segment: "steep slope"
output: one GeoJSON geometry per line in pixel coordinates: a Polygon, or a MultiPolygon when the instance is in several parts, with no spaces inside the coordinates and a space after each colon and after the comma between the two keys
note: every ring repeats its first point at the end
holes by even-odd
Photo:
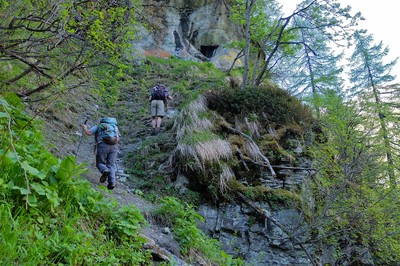
{"type": "MultiPolygon", "coordinates": [[[[128,168],[139,162],[132,161],[131,154],[144,151],[139,149],[143,142],[151,143],[158,150],[172,150],[174,146],[174,137],[170,131],[174,118],[174,114],[178,112],[174,105],[179,106],[185,99],[182,94],[190,95],[189,91],[185,90],[185,86],[190,87],[194,85],[186,82],[187,78],[181,78],[175,73],[169,73],[170,77],[158,78],[163,72],[154,69],[149,80],[154,80],[153,84],[148,83],[142,84],[134,80],[130,86],[121,88],[117,101],[111,105],[105,104],[103,95],[89,94],[85,91],[76,90],[71,94],[63,96],[56,104],[51,105],[41,113],[44,123],[44,127],[49,150],[61,157],[71,154],[76,156],[78,163],[87,164],[88,170],[84,175],[94,188],[109,198],[116,199],[121,206],[135,205],[149,221],[149,226],[142,229],[142,234],[148,241],[148,248],[152,250],[155,260],[173,260],[181,265],[185,264],[181,259],[186,258],[181,253],[181,248],[175,237],[170,232],[171,228],[157,217],[154,211],[157,207],[153,198],[152,203],[148,201],[152,197],[143,198],[143,194],[153,194],[140,189],[135,172],[128,168]],[[84,136],[80,126],[86,119],[89,126],[95,125],[102,116],[112,116],[118,119],[122,137],[118,159],[117,180],[117,187],[112,191],[107,191],[103,185],[99,183],[99,173],[95,166],[94,141],[92,137],[84,136]],[[148,111],[149,106],[148,99],[149,87],[157,82],[163,82],[172,87],[184,88],[184,90],[172,90],[174,101],[170,104],[168,114],[163,124],[163,133],[155,137],[150,135],[150,117],[148,111]]],[[[207,82],[202,83],[201,79],[210,79],[198,67],[188,62],[182,62],[183,65],[166,64],[156,59],[146,63],[158,65],[166,74],[170,69],[185,76],[193,76],[187,70],[188,65],[195,72],[199,72],[200,80],[191,80],[199,87],[204,86],[207,82]]],[[[155,182],[160,172],[170,176],[173,169],[169,166],[159,167],[155,159],[148,156],[149,160],[140,163],[154,166],[153,170],[146,172],[146,178],[155,182]]],[[[40,110],[42,102],[30,106],[34,110],[40,110]]],[[[132,70],[140,74],[144,73],[143,67],[132,70]]],[[[169,156],[159,152],[162,162],[169,156]]],[[[141,80],[138,74],[134,74],[135,78],[141,80]]],[[[211,80],[213,85],[217,80],[211,80]]],[[[200,257],[196,259],[207,261],[200,257]]],[[[208,69],[209,65],[203,69],[208,69]]]]}
{"type": "Polygon", "coordinates": [[[217,87],[206,87],[218,81],[199,73],[196,65],[189,66],[196,71],[195,75],[188,69],[178,75],[185,75],[178,78],[168,70],[175,69],[181,62],[172,62],[165,60],[154,66],[152,70],[170,84],[175,98],[169,107],[169,117],[165,121],[162,134],[155,137],[150,135],[149,117],[143,118],[136,108],[148,105],[145,94],[132,93],[132,89],[124,89],[118,108],[124,117],[133,117],[126,126],[130,141],[134,141],[126,151],[125,162],[130,178],[149,200],[156,201],[163,195],[173,195],[198,206],[200,212],[206,219],[201,228],[211,236],[219,239],[228,253],[255,265],[263,265],[273,260],[280,266],[288,262],[309,265],[313,255],[312,246],[302,247],[298,240],[291,242],[288,234],[294,234],[298,237],[309,237],[302,213],[298,211],[302,201],[299,194],[303,188],[304,182],[310,175],[309,161],[304,154],[304,145],[301,132],[307,129],[311,122],[309,111],[278,88],[254,90],[246,95],[229,87],[230,82],[222,83],[217,87]],[[262,226],[246,228],[261,217],[270,221],[275,221],[266,228],[262,226]],[[257,246],[265,246],[268,253],[260,256],[257,246]],[[268,164],[276,169],[272,175],[263,168],[268,168],[268,164]],[[268,152],[271,164],[265,156],[264,161],[259,157],[268,152]],[[240,228],[231,224],[233,219],[239,221],[240,228]],[[181,93],[187,93],[188,97],[181,99],[181,93]],[[178,81],[186,84],[183,91],[178,81]],[[193,84],[202,85],[203,89],[197,88],[193,84]],[[294,218],[299,222],[295,224],[290,223],[294,218]],[[270,242],[269,238],[283,239],[270,242]],[[265,105],[264,111],[258,108],[265,105]],[[302,124],[303,128],[295,125],[302,124]],[[265,117],[260,116],[263,111],[265,117]]]}
{"type": "MultiPolygon", "coordinates": [[[[68,155],[75,155],[78,163],[87,165],[88,170],[84,175],[96,190],[108,198],[117,200],[120,206],[135,206],[150,222],[148,226],[144,226],[141,230],[142,234],[147,240],[146,248],[152,251],[155,260],[168,261],[172,259],[180,265],[187,265],[181,259],[179,243],[174,238],[170,232],[152,219],[152,213],[157,206],[156,206],[145,200],[139,194],[135,194],[135,184],[126,178],[128,176],[124,171],[124,164],[123,162],[125,150],[132,150],[128,132],[137,134],[129,130],[129,121],[122,119],[121,128],[123,136],[120,146],[120,151],[117,162],[117,187],[112,191],[108,191],[99,181],[100,175],[95,165],[94,141],[93,137],[85,136],[80,126],[86,119],[88,125],[92,126],[96,124],[102,116],[108,116],[114,112],[101,105],[100,96],[91,96],[78,90],[74,94],[72,98],[68,97],[69,101],[63,100],[59,102],[67,106],[61,110],[53,106],[43,113],[44,131],[50,152],[51,151],[62,158],[68,155]]],[[[133,101],[126,101],[128,110],[136,110],[139,109],[129,105],[133,101]]],[[[121,99],[128,99],[131,97],[121,97],[121,99]]]]}
{"type": "Polygon", "coordinates": [[[207,260],[199,250],[194,240],[183,242],[171,218],[154,211],[166,196],[175,196],[189,205],[193,204],[205,219],[199,225],[206,234],[218,240],[229,255],[255,265],[265,265],[272,262],[276,265],[308,265],[335,261],[331,254],[331,246],[311,244],[314,236],[306,221],[314,203],[310,187],[310,179],[314,173],[306,150],[312,119],[309,111],[296,100],[280,89],[272,85],[245,91],[239,91],[231,86],[234,82],[209,64],[202,64],[174,59],[161,59],[149,58],[144,63],[129,70],[124,78],[127,83],[119,90],[117,100],[111,104],[104,100],[104,95],[91,96],[76,91],[71,102],[71,97],[52,106],[43,113],[48,134],[49,148],[59,155],[75,154],[79,145],[78,162],[87,163],[90,170],[85,175],[92,185],[107,197],[116,199],[121,206],[133,204],[140,210],[151,224],[142,231],[154,250],[154,258],[179,261],[188,257],[190,262],[196,264],[207,260]],[[93,125],[103,116],[115,116],[119,122],[122,135],[118,166],[118,185],[111,193],[98,182],[99,175],[94,166],[93,138],[81,136],[80,124],[88,117],[88,124],[93,125]],[[169,104],[167,116],[164,121],[162,134],[151,136],[148,95],[152,84],[163,83],[169,87],[174,98],[169,104]]]}

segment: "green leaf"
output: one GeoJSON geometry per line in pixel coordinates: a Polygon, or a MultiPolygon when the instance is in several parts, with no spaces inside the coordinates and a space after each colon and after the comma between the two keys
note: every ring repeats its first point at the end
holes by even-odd
{"type": "Polygon", "coordinates": [[[40,216],[38,217],[37,218],[38,223],[42,224],[44,221],[43,217],[40,216]]]}
{"type": "Polygon", "coordinates": [[[30,206],[35,207],[37,206],[37,199],[35,195],[31,194],[29,195],[28,196],[28,203],[30,206]]]}
{"type": "Polygon", "coordinates": [[[11,151],[7,152],[6,156],[9,160],[10,159],[11,162],[16,162],[19,160],[17,160],[19,156],[15,153],[13,152],[9,152],[11,151]]]}
{"type": "Polygon", "coordinates": [[[67,156],[61,163],[60,167],[57,172],[56,176],[55,176],[57,179],[66,180],[72,177],[74,173],[76,168],[76,164],[75,157],[73,156],[67,156]]]}
{"type": "Polygon", "coordinates": [[[55,207],[59,206],[61,201],[62,201],[58,195],[58,193],[48,188],[45,188],[45,194],[50,203],[52,203],[54,207],[55,207]]]}
{"type": "Polygon", "coordinates": [[[13,186],[12,189],[15,190],[20,190],[21,195],[26,195],[28,194],[28,190],[26,188],[17,186],[13,186]]]}
{"type": "Polygon", "coordinates": [[[46,193],[46,192],[41,184],[36,183],[32,183],[31,186],[37,193],[37,194],[41,195],[45,195],[46,193]]]}
{"type": "Polygon", "coordinates": [[[21,164],[22,168],[28,172],[30,174],[34,176],[38,176],[40,171],[35,168],[29,165],[30,164],[26,161],[23,161],[21,164]]]}
{"type": "Polygon", "coordinates": [[[40,178],[42,180],[44,180],[46,177],[46,172],[42,170],[42,171],[39,172],[36,176],[40,178]]]}
{"type": "Polygon", "coordinates": [[[4,112],[0,112],[0,118],[8,118],[8,114],[4,112]]]}
{"type": "Polygon", "coordinates": [[[56,177],[56,175],[60,168],[58,164],[53,165],[50,169],[49,178],[49,183],[52,184],[56,184],[58,181],[56,177]]]}

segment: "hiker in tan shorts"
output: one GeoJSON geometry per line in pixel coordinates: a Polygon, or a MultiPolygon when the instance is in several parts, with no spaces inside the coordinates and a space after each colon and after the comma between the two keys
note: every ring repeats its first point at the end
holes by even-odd
{"type": "Polygon", "coordinates": [[[156,86],[152,88],[151,93],[149,97],[149,101],[151,102],[151,107],[152,127],[153,129],[151,135],[156,135],[161,132],[160,131],[162,120],[165,115],[165,104],[167,100],[171,100],[173,99],[170,95],[168,90],[165,86],[161,84],[157,84],[156,86]]]}

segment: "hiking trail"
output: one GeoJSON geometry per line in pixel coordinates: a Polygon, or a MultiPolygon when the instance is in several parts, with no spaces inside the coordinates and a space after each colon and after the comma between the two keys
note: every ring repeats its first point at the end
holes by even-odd
{"type": "MultiPolygon", "coordinates": [[[[86,163],[89,171],[83,175],[91,183],[93,187],[107,198],[115,199],[120,206],[133,206],[137,208],[149,223],[149,226],[143,225],[140,234],[147,239],[147,243],[144,247],[150,250],[155,261],[174,261],[174,265],[187,265],[181,258],[179,244],[171,232],[171,228],[165,227],[153,218],[153,212],[157,206],[143,199],[138,192],[136,185],[130,180],[129,175],[125,171],[124,161],[127,153],[136,152],[140,147],[140,143],[148,138],[156,138],[159,136],[151,136],[151,118],[148,114],[138,122],[134,123],[123,118],[130,117],[129,115],[122,112],[116,117],[121,134],[121,141],[117,158],[116,177],[116,187],[112,190],[106,190],[106,183],[100,183],[99,179],[101,175],[95,165],[94,136],[83,136],[77,158],[77,163],[86,163]]],[[[118,110],[124,110],[131,113],[138,109],[139,103],[134,101],[136,95],[128,91],[119,98],[122,99],[118,104],[118,110]]],[[[99,119],[98,114],[89,119],[88,126],[93,126],[99,119]]],[[[168,109],[166,120],[170,119],[177,110],[172,109],[168,109]]],[[[165,134],[165,120],[162,125],[162,132],[159,134],[165,134]]]]}

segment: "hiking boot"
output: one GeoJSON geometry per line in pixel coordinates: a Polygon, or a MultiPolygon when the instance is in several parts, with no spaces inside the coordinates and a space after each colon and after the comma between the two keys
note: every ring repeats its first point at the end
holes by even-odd
{"type": "Polygon", "coordinates": [[[110,171],[109,170],[105,170],[102,174],[100,178],[100,183],[104,183],[108,178],[110,174],[110,171]]]}
{"type": "Polygon", "coordinates": [[[151,134],[153,136],[157,135],[157,130],[154,128],[153,127],[151,134]]]}
{"type": "Polygon", "coordinates": [[[114,183],[110,183],[107,185],[107,189],[111,190],[114,189],[115,185],[114,183]]]}

